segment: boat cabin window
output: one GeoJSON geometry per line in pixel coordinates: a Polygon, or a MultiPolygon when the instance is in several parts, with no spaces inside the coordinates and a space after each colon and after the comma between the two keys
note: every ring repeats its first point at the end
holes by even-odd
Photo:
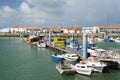
{"type": "Polygon", "coordinates": [[[68,57],[70,57],[69,54],[68,57]]]}
{"type": "Polygon", "coordinates": [[[91,66],[87,66],[87,68],[93,67],[91,66]]]}
{"type": "Polygon", "coordinates": [[[81,66],[81,68],[85,68],[85,66],[81,66]]]}
{"type": "Polygon", "coordinates": [[[64,42],[66,39],[63,39],[64,42]]]}
{"type": "Polygon", "coordinates": [[[79,68],[85,68],[85,66],[76,66],[79,68]]]}
{"type": "Polygon", "coordinates": [[[79,68],[82,67],[77,65],[78,69],[79,68]]]}
{"type": "Polygon", "coordinates": [[[58,39],[58,41],[62,41],[62,39],[58,39]]]}
{"type": "Polygon", "coordinates": [[[72,57],[76,57],[76,55],[72,55],[72,57]]]}
{"type": "Polygon", "coordinates": [[[70,45],[69,41],[67,44],[68,45],[70,45]]]}

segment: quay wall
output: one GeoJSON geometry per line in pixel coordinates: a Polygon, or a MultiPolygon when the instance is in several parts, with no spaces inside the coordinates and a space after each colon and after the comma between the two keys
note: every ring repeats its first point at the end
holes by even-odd
{"type": "Polygon", "coordinates": [[[20,33],[9,33],[3,32],[5,33],[1,32],[3,33],[0,32],[0,37],[20,37],[20,33]]]}
{"type": "MultiPolygon", "coordinates": [[[[67,33],[69,34],[65,33],[52,33],[52,37],[69,37],[74,36],[75,38],[82,39],[82,35],[84,34],[80,33],[75,34],[67,33]]],[[[4,32],[0,32],[0,37],[18,37],[22,34],[20,33],[10,33],[4,32]]],[[[90,33],[89,32],[88,37],[104,37],[104,34],[102,33],[90,33]]],[[[120,37],[120,34],[108,34],[109,37],[120,37]]],[[[49,35],[49,33],[39,33],[39,36],[43,36],[46,37],[44,36],[48,37],[49,35]]],[[[28,34],[27,32],[26,34],[28,34]]]]}

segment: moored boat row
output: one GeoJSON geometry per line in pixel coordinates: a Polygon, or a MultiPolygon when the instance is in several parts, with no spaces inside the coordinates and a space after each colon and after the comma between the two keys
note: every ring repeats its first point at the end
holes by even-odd
{"type": "Polygon", "coordinates": [[[53,55],[51,56],[53,60],[55,60],[59,61],[65,59],[63,60],[72,61],[77,61],[78,58],[80,58],[76,55],[78,54],[65,53],[64,54],[58,55],[53,55]]]}
{"type": "MultiPolygon", "coordinates": [[[[74,64],[72,68],[74,68],[75,71],[80,74],[86,75],[90,75],[95,72],[97,72],[102,73],[104,68],[104,67],[108,66],[106,64],[99,61],[97,57],[98,56],[92,56],[88,58],[88,59],[80,61],[79,63],[74,64]]],[[[77,61],[78,57],[76,54],[72,54],[68,53],[67,54],[63,54],[59,55],[61,54],[55,56],[55,55],[52,55],[52,58],[54,60],[60,61],[60,62],[64,60],[69,61],[77,61]],[[54,56],[54,59],[53,57],[54,56]]],[[[57,69],[60,73],[61,74],[62,74],[61,71],[61,69],[58,70],[58,65],[56,65],[57,69]]],[[[64,68],[63,72],[67,71],[65,69],[64,68]]],[[[61,66],[63,64],[62,62],[61,66]]],[[[68,72],[68,69],[67,70],[68,72]]],[[[71,70],[70,71],[71,73],[71,70]]]]}
{"type": "MultiPolygon", "coordinates": [[[[61,48],[65,49],[70,48],[73,52],[69,53],[65,53],[61,55],[59,53],[59,55],[57,54],[51,55],[52,59],[60,62],[63,61],[73,61],[77,62],[78,61],[78,63],[73,64],[67,64],[67,66],[66,68],[66,64],[62,63],[56,65],[56,69],[61,73],[59,74],[65,73],[72,72],[72,70],[78,73],[85,75],[90,75],[95,72],[99,72],[102,73],[104,68],[104,67],[108,66],[106,64],[101,62],[98,60],[97,59],[97,51],[99,51],[97,47],[93,44],[86,44],[88,45],[86,49],[89,50],[87,51],[93,50],[94,52],[91,51],[89,56],[87,56],[87,57],[84,61],[84,59],[79,61],[78,60],[80,59],[76,53],[74,52],[76,51],[77,51],[81,50],[83,54],[84,50],[84,48],[83,48],[78,45],[78,41],[76,40],[69,41],[67,38],[53,38],[53,42],[52,44],[48,44],[48,45],[52,45],[55,49],[56,46],[65,46],[61,48]],[[71,66],[72,65],[72,68],[71,66]]],[[[38,47],[45,47],[47,46],[43,44],[46,43],[42,40],[40,40],[35,43],[38,47]]],[[[30,43],[34,44],[33,42],[35,41],[31,41],[33,38],[28,39],[30,40],[30,43]]]]}

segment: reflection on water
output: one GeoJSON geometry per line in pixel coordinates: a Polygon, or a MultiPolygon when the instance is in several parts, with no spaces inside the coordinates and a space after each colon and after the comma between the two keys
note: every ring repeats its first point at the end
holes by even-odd
{"type": "Polygon", "coordinates": [[[36,47],[37,51],[43,53],[41,52],[45,52],[46,48],[40,48],[36,47]]]}
{"type": "Polygon", "coordinates": [[[73,80],[91,80],[91,77],[89,76],[81,75],[79,74],[75,74],[75,79],[73,80]]]}
{"type": "MultiPolygon", "coordinates": [[[[26,42],[22,41],[18,38],[12,38],[6,37],[2,38],[0,37],[0,71],[0,80],[119,80],[120,78],[120,71],[116,70],[113,70],[112,73],[114,74],[108,73],[103,73],[99,75],[87,76],[81,75],[76,73],[75,75],[61,75],[56,71],[55,66],[56,64],[52,61],[51,56],[51,55],[55,53],[55,52],[59,54],[59,52],[51,49],[52,48],[38,48],[34,45],[27,45],[26,42]]],[[[109,48],[119,49],[120,45],[115,43],[108,44],[109,46],[109,48]]],[[[102,43],[98,43],[98,47],[104,48],[105,47],[104,45],[106,44],[102,43]]]]}

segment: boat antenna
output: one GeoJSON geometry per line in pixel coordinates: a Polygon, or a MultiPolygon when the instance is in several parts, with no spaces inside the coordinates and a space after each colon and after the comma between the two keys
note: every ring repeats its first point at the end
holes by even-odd
{"type": "Polygon", "coordinates": [[[106,29],[105,38],[108,38],[108,28],[107,30],[109,23],[109,13],[107,13],[107,24],[106,29]]]}
{"type": "MultiPolygon", "coordinates": [[[[109,19],[109,13],[107,11],[107,17],[106,18],[107,22],[106,20],[107,24],[106,22],[106,28],[105,39],[108,39],[109,38],[108,35],[109,34],[108,31],[109,19]]],[[[108,42],[106,42],[106,49],[108,49],[108,42]]]]}

